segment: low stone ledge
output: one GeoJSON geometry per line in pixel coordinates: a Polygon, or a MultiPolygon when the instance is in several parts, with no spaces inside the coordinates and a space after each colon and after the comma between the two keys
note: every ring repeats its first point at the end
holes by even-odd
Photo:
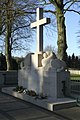
{"type": "Polygon", "coordinates": [[[9,87],[5,88],[2,88],[2,92],[3,92],[7,94],[11,95],[15,97],[23,100],[31,103],[46,109],[52,111],[60,109],[72,107],[76,106],[76,100],[75,100],[68,98],[54,99],[51,98],[47,99],[36,99],[36,98],[23,93],[20,93],[13,91],[14,87],[9,87]]]}

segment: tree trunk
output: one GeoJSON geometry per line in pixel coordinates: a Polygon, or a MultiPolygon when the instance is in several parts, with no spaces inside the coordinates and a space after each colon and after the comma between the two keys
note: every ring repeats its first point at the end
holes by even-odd
{"type": "Polygon", "coordinates": [[[0,9],[0,36],[2,33],[2,14],[0,9]]]}
{"type": "Polygon", "coordinates": [[[56,4],[56,13],[57,23],[58,37],[58,42],[57,40],[58,48],[58,57],[60,60],[64,60],[65,62],[67,54],[66,51],[67,47],[66,40],[66,30],[65,23],[65,19],[63,11],[63,2],[59,0],[55,0],[57,1],[56,4]]]}
{"type": "Polygon", "coordinates": [[[10,38],[11,40],[11,31],[12,27],[11,22],[11,11],[9,10],[12,10],[7,8],[11,8],[11,6],[9,5],[11,5],[9,0],[8,0],[7,5],[6,3],[7,6],[6,7],[7,11],[6,9],[6,34],[5,47],[6,63],[7,63],[7,71],[11,70],[12,68],[12,64],[11,51],[10,38]]]}
{"type": "Polygon", "coordinates": [[[6,59],[7,67],[7,71],[11,70],[12,69],[11,62],[11,56],[10,43],[10,36],[11,32],[10,31],[10,27],[8,23],[6,25],[6,36],[5,47],[6,59]]]}

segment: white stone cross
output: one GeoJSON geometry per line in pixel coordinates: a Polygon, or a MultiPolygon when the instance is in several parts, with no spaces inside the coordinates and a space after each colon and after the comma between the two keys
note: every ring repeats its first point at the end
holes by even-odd
{"type": "Polygon", "coordinates": [[[50,18],[43,18],[43,8],[37,8],[37,21],[32,23],[31,24],[31,28],[36,28],[37,26],[37,52],[43,51],[43,25],[49,24],[50,22],[50,18]]]}

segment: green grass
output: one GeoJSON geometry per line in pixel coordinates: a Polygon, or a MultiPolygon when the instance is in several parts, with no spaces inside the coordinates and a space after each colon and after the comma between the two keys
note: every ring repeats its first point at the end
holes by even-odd
{"type": "Polygon", "coordinates": [[[76,74],[70,74],[70,79],[73,80],[80,80],[80,75],[76,74]]]}

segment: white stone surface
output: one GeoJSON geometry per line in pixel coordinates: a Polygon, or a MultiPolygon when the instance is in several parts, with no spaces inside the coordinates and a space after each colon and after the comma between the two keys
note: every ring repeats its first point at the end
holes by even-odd
{"type": "Polygon", "coordinates": [[[69,73],[70,72],[66,71],[65,72],[66,66],[65,62],[58,59],[56,57],[51,51],[51,53],[47,55],[47,58],[43,58],[44,54],[43,52],[38,52],[40,53],[31,54],[27,55],[24,61],[24,67],[22,67],[22,69],[18,71],[18,85],[28,89],[29,90],[33,90],[38,94],[42,94],[46,96],[46,95],[53,98],[60,98],[64,97],[64,95],[63,91],[65,90],[65,95],[69,95],[70,88],[69,87],[69,73]],[[62,81],[66,82],[64,87],[62,81]],[[42,61],[45,60],[44,63],[41,64],[41,60],[42,61]]]}

